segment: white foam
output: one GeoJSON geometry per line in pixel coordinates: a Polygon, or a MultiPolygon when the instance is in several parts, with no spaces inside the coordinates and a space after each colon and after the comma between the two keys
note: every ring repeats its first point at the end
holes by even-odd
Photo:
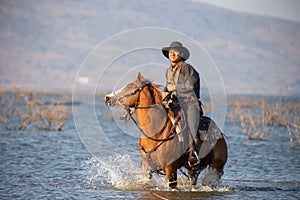
{"type": "MultiPolygon", "coordinates": [[[[86,162],[86,171],[88,178],[88,184],[96,188],[98,184],[109,185],[117,189],[126,190],[140,190],[163,191],[170,191],[166,177],[162,175],[153,174],[152,179],[148,179],[148,176],[142,171],[140,161],[138,160],[134,160],[127,154],[123,155],[119,154],[120,155],[109,156],[108,158],[98,159],[93,157],[86,162]]],[[[220,192],[227,192],[231,191],[230,188],[220,187],[198,186],[192,189],[188,178],[178,171],[178,188],[180,191],[205,192],[219,191],[220,192]]],[[[202,179],[202,182],[215,181],[216,175],[214,171],[207,171],[202,179]]]]}

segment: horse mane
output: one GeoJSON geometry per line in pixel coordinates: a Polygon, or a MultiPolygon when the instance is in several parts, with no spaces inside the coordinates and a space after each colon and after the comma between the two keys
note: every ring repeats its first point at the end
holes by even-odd
{"type": "Polygon", "coordinates": [[[152,83],[153,89],[155,102],[160,105],[162,105],[162,95],[158,88],[160,86],[153,84],[152,83]]]}
{"type": "Polygon", "coordinates": [[[151,87],[152,85],[153,93],[153,97],[155,101],[156,104],[162,105],[162,96],[160,91],[159,90],[160,85],[156,84],[155,85],[151,79],[148,79],[144,77],[139,73],[137,79],[136,78],[136,83],[140,86],[141,86],[147,83],[150,83],[151,87]]]}

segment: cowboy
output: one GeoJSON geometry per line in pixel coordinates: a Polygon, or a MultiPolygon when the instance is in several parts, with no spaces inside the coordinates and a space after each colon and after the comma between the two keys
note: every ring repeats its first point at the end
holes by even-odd
{"type": "Polygon", "coordinates": [[[190,157],[189,159],[190,163],[198,163],[199,161],[197,150],[195,146],[195,141],[193,141],[197,138],[198,134],[199,118],[204,114],[201,107],[200,96],[200,78],[198,72],[189,64],[184,62],[189,58],[190,54],[189,50],[185,47],[178,41],[173,41],[169,47],[162,48],[162,52],[164,56],[170,60],[170,65],[167,70],[166,75],[166,86],[164,90],[172,100],[172,104],[170,105],[175,105],[179,103],[179,105],[183,113],[182,114],[186,124],[186,133],[188,132],[192,141],[189,141],[190,145],[190,157]]]}

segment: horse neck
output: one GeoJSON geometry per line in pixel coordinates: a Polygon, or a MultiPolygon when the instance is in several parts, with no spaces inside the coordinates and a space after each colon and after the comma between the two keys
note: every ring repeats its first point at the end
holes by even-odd
{"type": "Polygon", "coordinates": [[[152,86],[150,88],[150,86],[141,91],[139,99],[139,106],[144,107],[158,105],[162,105],[162,100],[161,96],[157,90],[157,89],[152,86]]]}
{"type": "Polygon", "coordinates": [[[138,122],[142,130],[147,133],[152,135],[154,134],[158,134],[157,137],[163,131],[165,131],[160,128],[157,129],[156,127],[164,127],[166,122],[167,124],[169,120],[169,119],[165,112],[165,110],[162,105],[162,100],[161,96],[157,90],[155,88],[147,87],[142,90],[140,94],[139,101],[138,109],[136,111],[138,122]],[[158,118],[162,124],[155,124],[155,122],[158,118]],[[164,119],[161,118],[164,117],[164,119]]]}

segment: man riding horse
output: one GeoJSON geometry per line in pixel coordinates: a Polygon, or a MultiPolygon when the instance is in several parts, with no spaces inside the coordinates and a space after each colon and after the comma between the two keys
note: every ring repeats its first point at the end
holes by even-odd
{"type": "Polygon", "coordinates": [[[139,140],[139,149],[142,160],[142,168],[151,177],[152,173],[164,172],[169,182],[169,187],[173,189],[177,188],[177,170],[184,166],[188,171],[188,175],[192,186],[196,186],[198,177],[202,170],[209,166],[217,171],[219,180],[223,174],[223,170],[226,163],[228,155],[226,142],[221,131],[213,120],[203,115],[200,99],[200,79],[199,75],[193,67],[185,62],[189,57],[190,53],[180,42],[172,42],[169,47],[162,48],[162,54],[170,60],[170,66],[166,72],[167,82],[163,94],[158,90],[157,86],[143,76],[139,73],[135,81],[128,84],[117,92],[113,92],[105,96],[105,103],[111,107],[117,105],[125,107],[130,117],[140,130],[142,134],[139,140]],[[137,121],[131,116],[135,112],[137,121]]]}
{"type": "Polygon", "coordinates": [[[199,144],[200,136],[198,132],[199,125],[199,121],[203,114],[200,98],[200,78],[198,72],[189,64],[184,62],[189,58],[190,54],[189,50],[185,47],[178,41],[174,41],[167,47],[162,48],[162,52],[164,56],[170,60],[170,65],[166,72],[166,86],[163,93],[164,99],[167,105],[166,106],[172,109],[177,111],[181,116],[181,127],[187,136],[190,145],[189,150],[189,161],[191,165],[196,165],[200,163],[200,159],[202,159],[198,157],[199,147],[195,144],[199,144]]]}

